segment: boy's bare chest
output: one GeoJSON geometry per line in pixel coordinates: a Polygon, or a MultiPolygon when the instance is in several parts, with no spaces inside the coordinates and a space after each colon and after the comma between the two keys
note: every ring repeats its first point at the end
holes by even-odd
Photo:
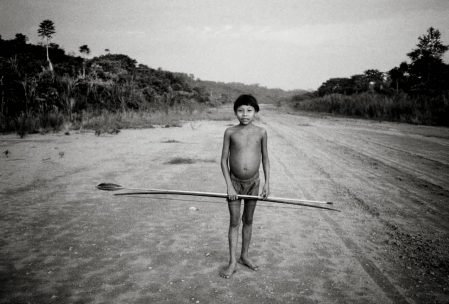
{"type": "Polygon", "coordinates": [[[248,133],[241,132],[237,132],[233,134],[232,134],[230,138],[230,141],[231,149],[241,150],[245,149],[260,149],[261,145],[261,138],[259,134],[254,132],[246,132],[248,133]]]}

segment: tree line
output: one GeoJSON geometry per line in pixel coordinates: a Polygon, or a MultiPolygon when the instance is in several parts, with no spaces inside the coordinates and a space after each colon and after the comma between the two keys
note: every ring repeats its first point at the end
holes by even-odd
{"type": "Polygon", "coordinates": [[[417,123],[443,125],[449,125],[449,69],[449,65],[443,62],[443,55],[449,49],[449,45],[445,45],[441,40],[441,32],[431,26],[424,35],[418,37],[418,42],[415,49],[407,53],[410,63],[405,61],[385,73],[375,69],[366,70],[363,74],[354,75],[350,77],[332,78],[326,81],[314,92],[295,96],[291,99],[298,110],[319,111],[340,114],[379,119],[417,123]]]}
{"type": "Polygon", "coordinates": [[[94,113],[128,111],[165,111],[169,108],[184,108],[194,104],[204,104],[211,103],[207,91],[195,83],[191,75],[150,68],[123,54],[112,54],[105,48],[105,54],[89,59],[90,50],[87,44],[79,47],[80,56],[67,54],[58,44],[52,43],[52,39],[56,33],[55,24],[50,20],[45,20],[40,23],[37,33],[44,43],[37,45],[28,43],[28,37],[19,33],[9,40],[0,38],[0,132],[14,131],[25,128],[30,132],[46,128],[55,129],[64,122],[78,123],[86,113],[94,113]]]}

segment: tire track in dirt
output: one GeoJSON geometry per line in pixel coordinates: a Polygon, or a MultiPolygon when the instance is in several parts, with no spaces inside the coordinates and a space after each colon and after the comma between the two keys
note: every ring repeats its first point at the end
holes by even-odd
{"type": "MultiPolygon", "coordinates": [[[[420,189],[424,188],[428,189],[430,193],[439,193],[445,197],[449,197],[449,191],[448,191],[437,185],[428,182],[422,179],[418,178],[414,175],[408,172],[403,171],[390,164],[388,164],[380,160],[377,156],[373,155],[372,156],[361,153],[352,146],[320,137],[324,140],[334,145],[336,149],[342,149],[349,152],[357,157],[361,157],[374,164],[380,163],[385,169],[392,172],[396,172],[396,179],[402,181],[403,179],[401,175],[407,179],[416,186],[407,188],[397,183],[390,184],[390,189],[393,190],[398,189],[404,191],[404,193],[410,193],[422,202],[427,202],[426,206],[434,213],[444,211],[449,214],[449,206],[446,204],[434,199],[429,200],[429,197],[421,194],[420,189]]],[[[419,205],[415,207],[417,211],[423,207],[419,205]]],[[[384,176],[378,174],[378,178],[384,178],[384,176]]],[[[316,138],[321,136],[314,134],[316,138]]],[[[361,174],[358,178],[364,178],[361,174]]],[[[410,204],[405,207],[410,208],[410,204]]],[[[394,203],[396,202],[392,201],[390,202],[394,203]]]]}
{"type": "MultiPolygon", "coordinates": [[[[423,177],[425,177],[420,179],[424,182],[433,186],[437,186],[443,189],[448,187],[448,163],[445,159],[449,160],[449,156],[446,156],[439,160],[430,157],[424,156],[418,153],[408,151],[377,142],[370,137],[369,140],[359,134],[358,130],[354,130],[350,133],[346,133],[340,128],[333,128],[331,133],[341,135],[339,138],[326,136],[326,133],[318,133],[311,130],[307,130],[315,137],[319,137],[328,142],[348,148],[348,149],[356,152],[374,160],[380,161],[386,165],[394,169],[401,168],[403,172],[415,178],[416,175],[423,177]],[[402,161],[407,161],[402,155],[394,155],[390,158],[383,157],[378,153],[373,153],[367,147],[372,148],[373,144],[384,148],[426,161],[424,169],[418,170],[410,166],[401,165],[398,161],[391,159],[394,156],[402,161]],[[440,170],[444,177],[435,177],[435,173],[432,169],[440,170]],[[435,181],[437,181],[433,183],[425,178],[429,177],[435,181]],[[368,145],[360,145],[360,141],[365,143],[368,145]],[[431,166],[431,170],[427,169],[431,166]]],[[[417,164],[416,160],[412,159],[408,161],[414,165],[417,164]]],[[[439,146],[443,145],[443,142],[438,142],[439,146]]]]}
{"type": "MultiPolygon", "coordinates": [[[[338,195],[344,198],[349,198],[349,201],[352,202],[357,209],[364,211],[374,218],[379,218],[380,213],[378,208],[369,204],[362,198],[355,194],[352,190],[338,182],[323,168],[327,164],[326,161],[330,163],[341,172],[347,171],[349,164],[336,164],[329,158],[327,154],[321,152],[322,147],[319,148],[308,146],[309,150],[313,151],[316,157],[314,159],[304,151],[291,143],[291,139],[297,139],[299,133],[292,133],[285,124],[279,123],[279,126],[282,126],[282,132],[276,129],[271,129],[276,133],[278,137],[282,138],[295,152],[301,156],[301,158],[307,159],[307,163],[312,165],[315,170],[319,172],[321,176],[325,176],[327,181],[331,183],[331,186],[338,195]],[[284,136],[286,135],[290,137],[290,141],[284,136]],[[319,160],[321,164],[317,164],[319,160]]],[[[369,182],[361,176],[356,176],[358,180],[361,180],[365,182],[369,182]]],[[[307,139],[298,141],[299,142],[304,145],[307,139]]],[[[270,127],[274,128],[274,121],[271,121],[270,127]]],[[[353,177],[355,172],[350,172],[353,177]]],[[[392,226],[384,222],[385,225],[392,226]]]]}
{"type": "MultiPolygon", "coordinates": [[[[323,166],[331,164],[338,169],[339,172],[346,172],[352,164],[344,163],[345,159],[341,157],[339,160],[341,164],[334,162],[329,156],[329,154],[321,151],[324,147],[322,144],[319,148],[317,145],[313,146],[311,141],[307,138],[303,137],[298,140],[299,133],[294,133],[289,131],[286,125],[281,123],[280,125],[283,129],[282,132],[276,131],[279,136],[287,140],[283,134],[287,135],[291,138],[297,140],[303,145],[308,145],[309,150],[314,151],[315,157],[322,164],[318,166],[318,162],[304,152],[293,146],[292,147],[302,154],[300,155],[308,159],[309,163],[315,164],[317,170],[336,186],[355,201],[357,206],[374,217],[379,217],[379,209],[368,204],[361,198],[356,195],[348,188],[340,185],[340,183],[336,182],[327,171],[323,169],[323,166]]],[[[361,175],[351,171],[351,176],[356,176],[357,179],[369,184],[369,181],[361,175]]],[[[374,177],[378,178],[381,176],[376,176],[374,177]]],[[[390,203],[395,204],[395,201],[390,203]]]]}
{"type": "MultiPolygon", "coordinates": [[[[419,192],[424,182],[424,188],[431,190],[430,193],[443,193],[446,197],[445,191],[436,186],[427,183],[406,172],[405,173],[372,157],[362,154],[350,147],[339,144],[336,139],[330,140],[311,130],[307,130],[303,129],[301,133],[290,131],[287,124],[278,122],[288,136],[297,140],[299,136],[301,144],[310,146],[316,155],[316,159],[323,165],[326,161],[341,172],[345,172],[350,170],[351,178],[361,181],[372,189],[374,193],[381,193],[387,189],[389,193],[395,193],[399,190],[405,194],[394,198],[396,199],[384,198],[382,200],[388,204],[388,211],[391,211],[391,206],[395,206],[394,214],[402,215],[403,218],[410,217],[424,225],[425,222],[431,220],[432,223],[445,230],[449,229],[449,223],[446,221],[435,220],[435,216],[440,217],[441,213],[449,215],[449,207],[443,202],[441,202],[441,196],[436,197],[439,200],[430,200],[428,196],[424,196],[419,192]],[[352,159],[359,158],[364,162],[380,163],[384,168],[384,170],[372,170],[368,173],[374,177],[374,180],[384,180],[386,175],[381,172],[391,172],[390,175],[403,176],[402,179],[407,179],[416,185],[416,187],[405,187],[400,185],[396,182],[385,183],[382,188],[370,180],[366,171],[362,174],[356,170],[351,170],[355,163],[349,163],[347,157],[339,157],[339,164],[328,156],[339,149],[343,149],[343,154],[351,153],[352,159]],[[423,204],[428,208],[428,212],[422,214],[423,204]],[[321,138],[320,145],[314,144],[317,140],[321,138]],[[306,137],[306,133],[312,134],[313,138],[306,137]],[[333,146],[326,146],[324,143],[328,143],[333,146]],[[326,150],[330,153],[325,153],[320,150],[326,150]],[[421,214],[417,218],[416,214],[421,214]]],[[[378,218],[380,208],[385,210],[385,206],[374,207],[368,204],[346,187],[344,187],[345,191],[357,204],[361,209],[378,218]]],[[[394,229],[397,227],[386,221],[386,226],[394,229]]]]}
{"type": "MultiPolygon", "coordinates": [[[[378,158],[361,153],[357,150],[349,146],[330,141],[329,142],[334,145],[333,149],[342,149],[345,153],[348,152],[355,158],[360,158],[362,162],[367,162],[375,165],[379,169],[384,169],[371,172],[371,174],[375,175],[376,179],[385,179],[385,175],[378,172],[389,172],[391,176],[395,175],[398,180],[406,179],[415,184],[417,188],[407,188],[402,186],[397,183],[393,183],[385,187],[393,193],[397,190],[401,190],[406,194],[412,194],[421,201],[429,202],[429,199],[418,192],[417,189],[422,187],[429,188],[434,191],[441,191],[440,187],[428,183],[406,172],[404,172],[394,167],[379,160],[378,158]]],[[[388,202],[395,205],[400,210],[410,209],[413,206],[400,204],[395,200],[389,200],[388,202]]],[[[427,206],[435,212],[447,209],[446,206],[442,206],[442,208],[429,205],[427,206]]],[[[371,182],[362,174],[356,174],[357,178],[364,181],[367,185],[371,182]]],[[[421,211],[421,206],[417,205],[413,207],[415,212],[421,211]]],[[[382,189],[374,184],[370,185],[370,186],[380,191],[386,189],[382,189]]],[[[341,169],[343,170],[346,168],[341,165],[341,169]]],[[[330,162],[332,160],[328,158],[330,162]]],[[[344,163],[346,160],[342,160],[344,163]]],[[[349,162],[347,165],[351,165],[349,162]]]]}
{"type": "Polygon", "coordinates": [[[331,130],[335,133],[342,135],[342,138],[346,140],[348,144],[352,145],[356,144],[360,144],[360,141],[372,146],[377,146],[403,154],[410,157],[414,157],[428,162],[432,165],[438,165],[449,166],[449,150],[446,149],[448,144],[443,139],[437,142],[430,142],[421,138],[419,139],[409,136],[393,134],[385,134],[375,129],[368,132],[364,129],[344,127],[331,130]],[[376,140],[376,138],[383,140],[384,142],[376,140]],[[414,151],[407,150],[407,148],[410,148],[414,151]],[[432,147],[429,151],[428,147],[432,147]]]}
{"type": "MultiPolygon", "coordinates": [[[[357,145],[357,152],[366,156],[377,160],[383,162],[387,166],[400,169],[411,176],[416,177],[425,182],[439,187],[445,190],[448,190],[448,177],[446,172],[449,172],[449,171],[443,168],[438,167],[443,175],[441,178],[433,172],[427,170],[421,169],[417,169],[410,165],[406,165],[403,161],[399,162],[391,158],[384,157],[378,153],[373,153],[363,145],[357,145]]],[[[338,139],[334,137],[332,141],[340,145],[348,148],[354,150],[353,148],[354,144],[350,140],[341,138],[345,138],[345,134],[334,129],[333,133],[344,135],[338,139]]],[[[376,143],[372,141],[368,141],[361,138],[357,138],[357,142],[362,141],[368,144],[376,143]]],[[[447,165],[427,158],[426,159],[435,163],[441,166],[447,167],[447,165]]],[[[387,147],[391,150],[402,151],[398,149],[394,149],[387,147]]],[[[319,135],[315,133],[314,136],[319,136],[325,139],[324,137],[319,135]]],[[[408,153],[406,154],[413,155],[412,153],[408,153]]]]}
{"type": "MultiPolygon", "coordinates": [[[[432,223],[445,229],[449,229],[449,223],[445,221],[440,221],[435,219],[435,215],[440,216],[442,212],[449,217],[449,207],[445,202],[444,197],[449,197],[449,192],[434,184],[428,182],[417,177],[409,172],[405,172],[397,168],[390,164],[386,164],[373,154],[367,155],[350,146],[343,144],[336,139],[330,140],[321,136],[315,132],[305,130],[304,133],[310,132],[314,138],[321,138],[323,142],[328,142],[332,147],[321,146],[321,149],[330,149],[334,150],[343,149],[344,154],[349,151],[354,158],[359,158],[363,161],[375,164],[378,168],[370,173],[376,176],[376,180],[385,179],[385,175],[381,172],[387,172],[396,179],[400,181],[404,180],[408,182],[403,186],[396,181],[383,185],[384,189],[371,182],[364,174],[358,174],[357,170],[354,172],[358,179],[363,180],[365,185],[369,185],[373,188],[380,192],[386,190],[390,193],[394,193],[399,190],[405,194],[395,199],[387,199],[387,203],[397,206],[396,212],[404,217],[409,216],[421,222],[421,219],[426,221],[430,219],[432,223]],[[429,210],[422,215],[423,204],[429,210]],[[411,183],[415,187],[406,187],[406,185],[411,183]],[[426,195],[422,194],[424,188],[426,195]],[[415,214],[420,214],[418,219],[415,214]],[[431,199],[429,194],[433,195],[431,199]]],[[[346,162],[346,166],[340,165],[341,170],[347,170],[352,164],[344,158],[340,158],[340,161],[346,162]]],[[[331,161],[327,154],[321,152],[320,159],[326,158],[331,161]]]]}
{"type": "Polygon", "coordinates": [[[370,143],[377,145],[383,148],[393,150],[414,157],[431,162],[432,162],[438,165],[445,166],[449,166],[449,162],[439,160],[428,156],[429,155],[424,155],[420,153],[416,153],[412,152],[399,148],[391,146],[375,141],[371,139],[369,142],[367,141],[362,137],[358,137],[358,140],[361,140],[365,142],[370,143]]]}
{"type": "MultiPolygon", "coordinates": [[[[343,243],[344,245],[360,265],[367,274],[373,281],[393,303],[410,303],[398,290],[382,272],[373,261],[370,260],[363,252],[363,251],[351,238],[347,237],[347,234],[341,226],[329,216],[325,211],[319,214],[326,221],[343,243]]],[[[291,180],[290,184],[300,184],[296,179],[296,177],[285,163],[279,158],[275,159],[282,167],[287,177],[291,180]]],[[[291,142],[279,132],[272,127],[270,131],[274,131],[278,137],[283,139],[283,141],[287,143],[290,148],[297,151],[297,148],[293,145],[289,143],[291,142]]],[[[332,180],[329,174],[316,163],[312,160],[308,159],[318,171],[328,179],[332,180]]],[[[316,197],[302,186],[301,190],[306,197],[314,198],[316,197]]],[[[303,155],[302,151],[298,151],[303,155]]],[[[341,187],[341,185],[337,185],[337,187],[341,187]]]]}
{"type": "Polygon", "coordinates": [[[433,143],[438,144],[442,146],[449,147],[449,143],[448,138],[449,140],[449,135],[443,135],[439,136],[433,135],[413,134],[408,134],[405,136],[412,138],[430,142],[433,143]]]}
{"type": "MultiPolygon", "coordinates": [[[[439,132],[446,132],[448,133],[447,137],[443,136],[436,138],[428,136],[412,134],[405,132],[393,132],[385,129],[379,126],[368,129],[359,125],[347,125],[341,126],[339,125],[335,128],[333,128],[333,132],[337,132],[346,136],[380,146],[389,149],[399,151],[406,154],[428,160],[447,165],[449,165],[449,154],[447,148],[449,145],[449,132],[439,127],[439,132]],[[413,149],[413,152],[406,150],[404,147],[413,149]],[[370,141],[364,141],[367,136],[370,141]],[[426,149],[428,147],[433,147],[430,150],[426,149]],[[382,143],[387,141],[389,145],[382,143]],[[381,139],[377,142],[375,138],[381,139]]],[[[414,128],[419,127],[414,124],[414,128]]]]}

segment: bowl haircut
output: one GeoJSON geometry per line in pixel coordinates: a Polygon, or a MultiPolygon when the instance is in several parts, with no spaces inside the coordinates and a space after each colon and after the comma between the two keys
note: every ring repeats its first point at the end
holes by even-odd
{"type": "Polygon", "coordinates": [[[257,101],[256,98],[251,95],[247,94],[242,94],[244,95],[241,95],[235,100],[234,105],[234,112],[237,112],[237,110],[240,106],[244,105],[248,106],[252,106],[255,110],[257,112],[259,112],[259,106],[257,101]]]}

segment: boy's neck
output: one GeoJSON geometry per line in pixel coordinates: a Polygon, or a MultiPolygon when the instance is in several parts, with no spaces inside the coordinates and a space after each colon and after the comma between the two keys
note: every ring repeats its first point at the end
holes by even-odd
{"type": "Polygon", "coordinates": [[[240,122],[239,123],[240,126],[243,127],[248,127],[252,125],[254,123],[252,121],[247,124],[244,124],[240,122]]]}

